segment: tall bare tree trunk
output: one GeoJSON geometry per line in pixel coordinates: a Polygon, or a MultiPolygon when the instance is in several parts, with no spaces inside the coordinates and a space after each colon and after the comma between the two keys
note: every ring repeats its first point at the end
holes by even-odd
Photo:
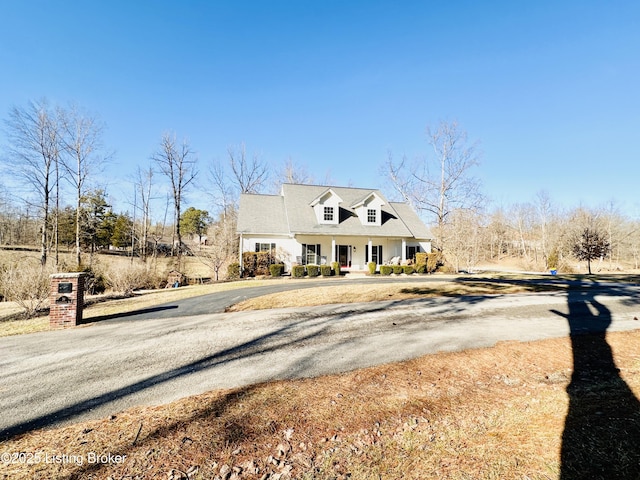
{"type": "Polygon", "coordinates": [[[162,137],[160,148],[151,158],[159,165],[161,171],[167,178],[170,182],[172,190],[174,207],[174,226],[172,242],[172,255],[176,255],[176,239],[178,243],[177,250],[177,265],[179,270],[181,264],[182,242],[180,227],[181,202],[184,192],[188,186],[194,179],[196,175],[194,153],[185,140],[179,148],[176,144],[175,135],[171,135],[167,133],[162,137]]]}

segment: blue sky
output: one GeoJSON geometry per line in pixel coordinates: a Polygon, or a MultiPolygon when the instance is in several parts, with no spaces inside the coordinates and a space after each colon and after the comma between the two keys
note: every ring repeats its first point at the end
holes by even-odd
{"type": "MultiPolygon", "coordinates": [[[[114,203],[123,205],[133,196],[129,182],[137,164],[145,167],[165,131],[187,139],[198,154],[203,176],[213,158],[225,159],[227,147],[244,142],[249,153],[256,153],[276,168],[288,158],[303,165],[321,181],[328,173],[337,185],[384,187],[379,168],[391,150],[395,157],[417,158],[428,154],[425,126],[456,119],[472,140],[479,140],[483,161],[476,171],[494,205],[531,201],[542,188],[561,206],[598,206],[614,199],[629,216],[639,214],[640,144],[636,138],[640,125],[640,2],[594,1],[479,2],[473,1],[162,1],[62,1],[0,0],[0,118],[6,119],[10,107],[45,97],[52,103],[76,102],[106,122],[105,143],[115,154],[103,177],[114,203]]],[[[187,203],[207,208],[204,197],[192,191],[187,203]]]]}

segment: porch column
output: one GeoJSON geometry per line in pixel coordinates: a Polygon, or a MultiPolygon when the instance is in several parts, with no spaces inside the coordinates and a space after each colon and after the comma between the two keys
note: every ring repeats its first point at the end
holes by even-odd
{"type": "Polygon", "coordinates": [[[406,239],[404,238],[402,238],[402,246],[401,257],[402,263],[406,262],[406,239]]]}
{"type": "Polygon", "coordinates": [[[331,246],[331,263],[334,263],[336,260],[336,242],[335,237],[332,237],[331,246]]]}
{"type": "Polygon", "coordinates": [[[239,266],[240,276],[242,276],[244,264],[243,266],[243,235],[241,232],[239,240],[239,266]]]}
{"type": "Polygon", "coordinates": [[[371,262],[372,260],[372,241],[370,237],[368,240],[367,250],[368,248],[368,255],[367,253],[368,262],[371,262]]]}

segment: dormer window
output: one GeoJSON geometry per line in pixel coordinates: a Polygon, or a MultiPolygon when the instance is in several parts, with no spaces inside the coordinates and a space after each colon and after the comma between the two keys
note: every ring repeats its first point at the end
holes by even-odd
{"type": "Polygon", "coordinates": [[[338,219],[339,215],[338,214],[342,200],[331,188],[329,188],[316,198],[309,204],[314,210],[318,224],[327,224],[336,225],[339,223],[338,219]]]}
{"type": "Polygon", "coordinates": [[[375,191],[371,191],[349,206],[354,210],[362,225],[371,226],[382,226],[382,206],[386,204],[382,197],[375,191]]]}
{"type": "Polygon", "coordinates": [[[324,221],[327,222],[333,222],[334,218],[334,207],[329,206],[325,206],[324,209],[324,221]]]}

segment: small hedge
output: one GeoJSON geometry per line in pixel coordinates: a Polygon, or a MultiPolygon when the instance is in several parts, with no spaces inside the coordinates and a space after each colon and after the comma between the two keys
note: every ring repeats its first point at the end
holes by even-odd
{"type": "Polygon", "coordinates": [[[426,264],[421,264],[416,266],[416,272],[420,274],[424,274],[427,273],[427,268],[426,264]]]}
{"type": "Polygon", "coordinates": [[[428,253],[424,252],[417,252],[415,255],[416,266],[426,265],[427,263],[428,253]]]}
{"type": "Polygon", "coordinates": [[[438,267],[443,265],[442,258],[441,254],[438,252],[434,252],[436,253],[431,253],[427,254],[427,273],[432,273],[436,271],[438,267]]]}
{"type": "Polygon", "coordinates": [[[307,265],[307,273],[309,277],[316,277],[319,275],[319,271],[320,267],[317,265],[307,265]]]}
{"type": "Polygon", "coordinates": [[[393,270],[393,273],[397,275],[401,274],[405,271],[404,270],[402,265],[394,265],[392,266],[393,270]]]}
{"type": "Polygon", "coordinates": [[[410,265],[407,265],[403,267],[403,270],[404,274],[409,275],[413,274],[415,271],[414,267],[410,265]]]}
{"type": "Polygon", "coordinates": [[[384,265],[380,266],[380,274],[383,275],[390,275],[393,271],[393,267],[389,265],[384,265]]]}
{"type": "Polygon", "coordinates": [[[334,275],[339,276],[341,275],[340,265],[339,262],[332,262],[331,267],[333,269],[334,275]]]}
{"type": "Polygon", "coordinates": [[[302,265],[296,265],[292,267],[292,276],[295,278],[303,278],[305,274],[305,267],[302,265]]]}
{"type": "Polygon", "coordinates": [[[269,266],[269,270],[272,277],[278,277],[282,275],[284,271],[284,264],[273,264],[269,266]]]}
{"type": "Polygon", "coordinates": [[[324,265],[320,266],[320,272],[323,277],[328,277],[332,275],[332,269],[330,265],[324,265]]]}
{"type": "Polygon", "coordinates": [[[369,274],[373,275],[374,273],[375,275],[377,264],[374,262],[369,262],[368,265],[369,274]]]}
{"type": "Polygon", "coordinates": [[[239,263],[232,263],[228,265],[227,270],[227,279],[230,280],[236,280],[240,278],[240,268],[239,263]]]}

